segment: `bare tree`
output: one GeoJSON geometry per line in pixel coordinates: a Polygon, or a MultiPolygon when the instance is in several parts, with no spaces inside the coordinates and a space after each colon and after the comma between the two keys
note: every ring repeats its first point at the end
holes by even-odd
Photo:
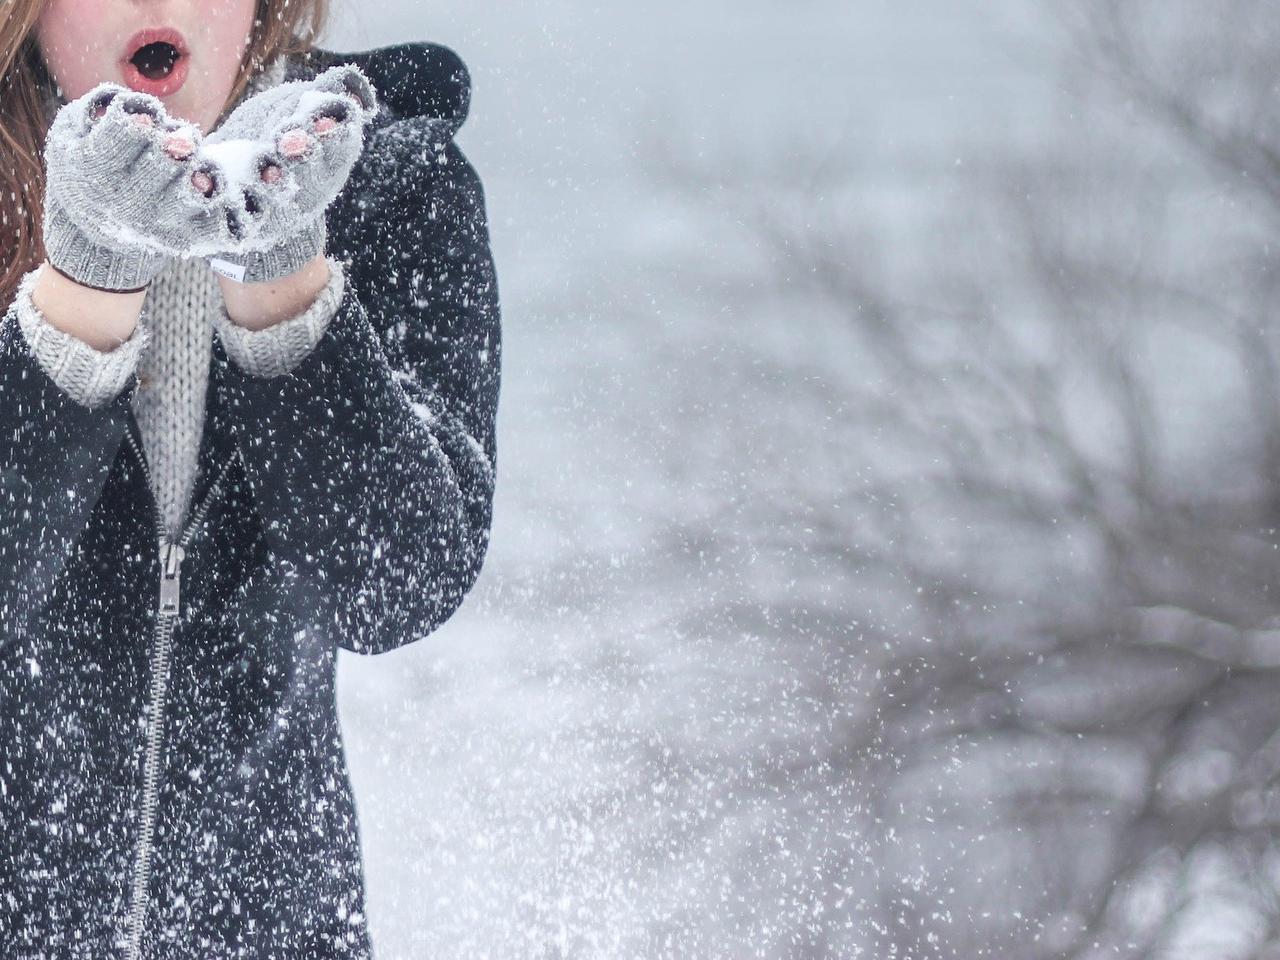
{"type": "Polygon", "coordinates": [[[764,157],[743,180],[726,184],[722,156],[698,163],[659,141],[646,161],[721,215],[730,208],[756,258],[747,272],[678,278],[748,312],[765,298],[734,388],[750,383],[761,402],[740,407],[742,417],[809,424],[810,462],[774,462],[757,477],[749,529],[812,556],[842,589],[843,616],[864,628],[841,633],[843,661],[864,684],[837,775],[864,784],[872,893],[856,916],[864,944],[882,957],[1169,958],[1280,957],[1280,400],[1276,308],[1280,212],[1280,22],[1263,0],[1232,0],[1206,8],[1189,0],[1089,0],[1059,14],[1071,40],[1072,112],[1042,150],[1020,154],[998,143],[958,175],[963,198],[895,270],[873,256],[886,242],[856,198],[852,143],[764,157]]]}

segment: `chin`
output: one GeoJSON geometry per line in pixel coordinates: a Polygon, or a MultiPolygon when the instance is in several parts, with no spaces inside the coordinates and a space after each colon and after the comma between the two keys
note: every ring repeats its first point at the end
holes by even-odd
{"type": "Polygon", "coordinates": [[[210,125],[216,121],[216,116],[211,117],[207,115],[207,111],[201,110],[181,101],[162,100],[166,110],[172,118],[198,126],[202,132],[210,133],[210,125]]]}

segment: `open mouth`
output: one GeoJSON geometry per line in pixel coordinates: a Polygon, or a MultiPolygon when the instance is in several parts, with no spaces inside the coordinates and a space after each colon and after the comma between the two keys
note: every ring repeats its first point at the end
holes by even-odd
{"type": "Polygon", "coordinates": [[[141,47],[129,60],[144,77],[151,80],[159,80],[169,76],[181,55],[177,47],[165,41],[157,41],[141,47]]]}
{"type": "Polygon", "coordinates": [[[138,32],[126,43],[125,58],[121,64],[127,84],[133,89],[161,97],[174,93],[185,80],[189,55],[181,32],[171,28],[148,28],[138,32]]]}

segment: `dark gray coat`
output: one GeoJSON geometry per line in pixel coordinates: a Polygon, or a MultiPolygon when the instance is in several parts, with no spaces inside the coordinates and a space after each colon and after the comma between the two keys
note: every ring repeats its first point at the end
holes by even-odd
{"type": "Polygon", "coordinates": [[[356,54],[319,51],[291,63],[287,79],[309,76],[338,61],[359,64],[378,90],[382,108],[344,192],[327,211],[329,253],[346,263],[348,284],[340,309],[315,350],[283,378],[256,378],[234,366],[216,340],[198,471],[176,591],[161,584],[177,553],[157,544],[161,526],[130,404],[137,378],[113,401],[92,411],[67,398],[36,364],[9,310],[0,336],[0,958],[29,958],[368,958],[359,836],[335,706],[336,648],[376,654],[427,636],[456,610],[481,571],[491,525],[500,362],[498,298],[481,182],[452,138],[469,109],[469,74],[455,54],[439,45],[412,43],[356,54]]]}

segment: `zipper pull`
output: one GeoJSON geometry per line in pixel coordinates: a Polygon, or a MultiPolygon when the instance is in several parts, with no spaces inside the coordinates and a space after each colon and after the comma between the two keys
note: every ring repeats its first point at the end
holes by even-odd
{"type": "Polygon", "coordinates": [[[180,566],[185,554],[183,547],[175,543],[166,543],[161,572],[159,613],[176,615],[179,610],[180,588],[180,566]]]}

